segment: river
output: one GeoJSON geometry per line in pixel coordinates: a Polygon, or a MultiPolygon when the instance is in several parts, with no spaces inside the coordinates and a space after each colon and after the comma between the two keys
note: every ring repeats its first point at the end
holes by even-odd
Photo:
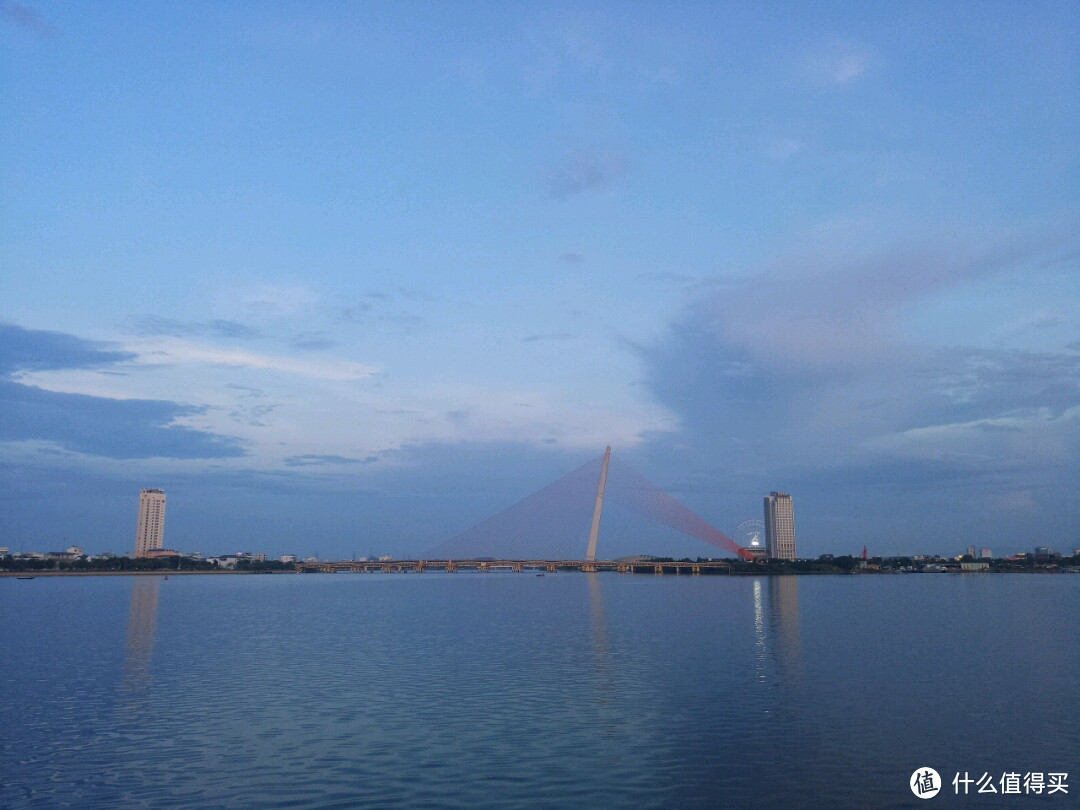
{"type": "Polygon", "coordinates": [[[464,572],[459,573],[232,576],[95,576],[0,580],[4,642],[0,650],[0,807],[97,808],[788,807],[1075,806],[1080,790],[1080,576],[967,574],[764,577],[464,572]],[[940,774],[941,794],[925,805],[909,785],[913,773],[928,766],[940,774]],[[1059,790],[1002,795],[1010,773],[1058,782],[1059,790]],[[981,795],[952,779],[990,777],[999,793],[981,795]]]}

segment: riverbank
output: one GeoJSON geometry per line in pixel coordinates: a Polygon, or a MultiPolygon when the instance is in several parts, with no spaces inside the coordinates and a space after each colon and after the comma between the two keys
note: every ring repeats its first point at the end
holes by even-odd
{"type": "Polygon", "coordinates": [[[134,571],[0,571],[0,578],[14,578],[23,579],[57,577],[120,576],[155,577],[206,575],[255,575],[278,574],[293,574],[298,572],[292,571],[270,571],[230,570],[164,570],[134,571]]]}

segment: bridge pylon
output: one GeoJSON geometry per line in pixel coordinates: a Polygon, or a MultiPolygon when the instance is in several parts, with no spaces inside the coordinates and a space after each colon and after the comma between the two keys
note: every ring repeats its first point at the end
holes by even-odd
{"type": "Polygon", "coordinates": [[[589,538],[586,557],[586,562],[595,562],[599,530],[611,453],[611,447],[607,446],[604,455],[589,538]]]}

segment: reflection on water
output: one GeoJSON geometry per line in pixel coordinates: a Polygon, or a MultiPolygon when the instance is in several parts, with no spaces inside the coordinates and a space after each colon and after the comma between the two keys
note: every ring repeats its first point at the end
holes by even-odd
{"type": "Polygon", "coordinates": [[[799,666],[801,654],[799,593],[799,576],[771,576],[769,580],[769,596],[770,622],[773,635],[775,639],[774,653],[779,671],[783,674],[789,673],[799,666]]]}
{"type": "Polygon", "coordinates": [[[754,622],[755,631],[754,654],[755,680],[760,684],[765,684],[767,677],[768,647],[767,642],[761,578],[754,578],[753,585],[754,622]]]}
{"type": "Polygon", "coordinates": [[[593,649],[598,669],[605,669],[609,661],[611,652],[604,612],[603,595],[598,573],[594,573],[587,574],[591,611],[591,626],[593,642],[593,649]]]}
{"type": "Polygon", "coordinates": [[[770,661],[775,662],[776,671],[783,679],[792,675],[799,666],[801,645],[800,634],[798,576],[770,576],[766,578],[755,578],[752,589],[754,616],[754,658],[755,680],[763,685],[769,678],[770,661]],[[768,615],[766,613],[764,593],[767,587],[768,615]]]}
{"type": "Polygon", "coordinates": [[[603,710],[601,717],[608,734],[612,728],[612,718],[606,715],[616,701],[613,667],[613,654],[606,623],[602,588],[599,573],[587,573],[590,604],[590,620],[592,640],[591,652],[595,677],[595,699],[598,706],[603,710]]]}
{"type": "Polygon", "coordinates": [[[161,580],[159,576],[135,576],[133,578],[127,631],[123,687],[123,691],[132,696],[144,693],[151,684],[151,667],[156,626],[156,618],[161,580]]]}

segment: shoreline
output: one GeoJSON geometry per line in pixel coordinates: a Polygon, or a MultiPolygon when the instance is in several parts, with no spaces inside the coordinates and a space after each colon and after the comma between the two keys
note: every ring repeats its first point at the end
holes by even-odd
{"type": "Polygon", "coordinates": [[[207,575],[255,575],[278,574],[295,574],[295,571],[255,571],[209,570],[197,571],[185,570],[155,571],[26,571],[22,572],[10,571],[0,571],[0,578],[23,578],[81,576],[155,576],[159,577],[176,576],[207,575]]]}
{"type": "MultiPolygon", "coordinates": [[[[304,573],[345,574],[362,572],[310,572],[279,570],[248,571],[224,570],[158,570],[147,571],[0,571],[0,578],[12,578],[29,579],[43,577],[135,576],[140,577],[197,576],[201,575],[220,576],[238,575],[243,576],[292,575],[304,573]]],[[[774,572],[733,571],[711,576],[779,576],[783,577],[858,576],[945,574],[999,575],[1026,574],[1051,575],[1077,573],[1073,571],[1057,569],[1035,569],[1030,570],[982,571],[924,571],[902,572],[854,572],[850,571],[774,572]]],[[[653,572],[622,572],[608,571],[596,573],[629,573],[639,576],[645,575],[662,576],[653,572]]],[[[483,573],[522,573],[507,571],[486,571],[483,573]]],[[[567,568],[560,573],[582,573],[567,568]]],[[[425,573],[422,571],[411,571],[407,573],[425,573]]],[[[667,576],[681,576],[670,572],[667,576]]],[[[395,571],[391,573],[406,573],[406,571],[395,571]]],[[[446,573],[440,570],[431,573],[446,573]]],[[[475,572],[472,568],[465,571],[475,572]]]]}

